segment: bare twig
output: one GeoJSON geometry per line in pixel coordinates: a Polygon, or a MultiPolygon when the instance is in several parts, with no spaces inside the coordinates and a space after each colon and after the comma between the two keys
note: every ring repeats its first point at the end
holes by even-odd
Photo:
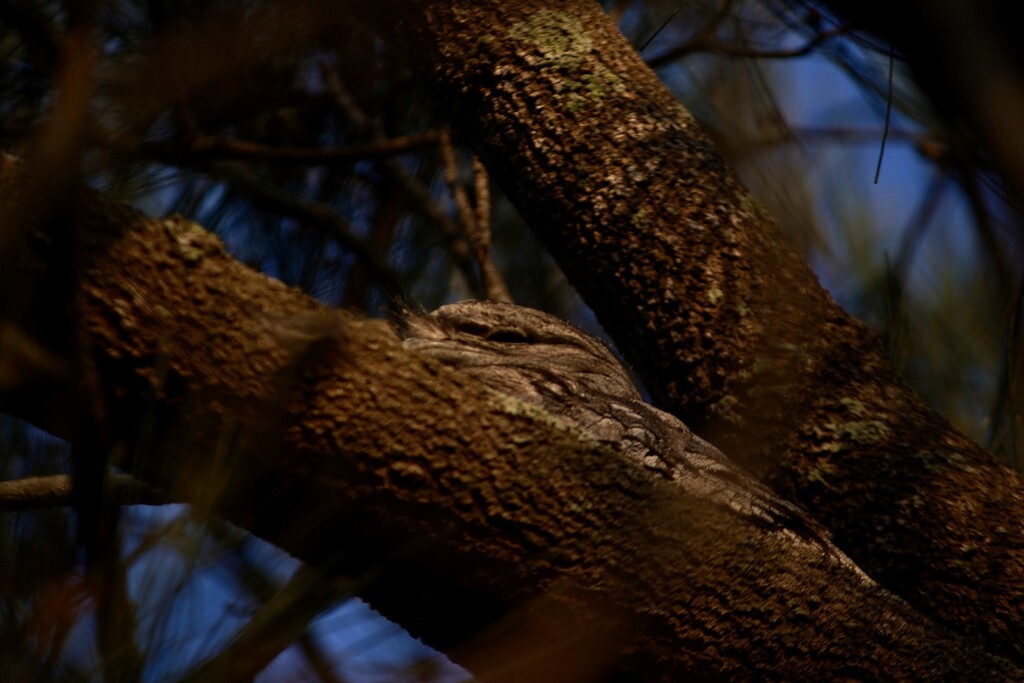
{"type": "MultiPolygon", "coordinates": [[[[831,128],[802,127],[788,129],[784,132],[770,130],[752,139],[743,140],[741,147],[737,145],[723,144],[723,148],[731,158],[741,158],[754,152],[796,142],[803,144],[856,144],[875,143],[879,137],[879,130],[875,128],[831,128]]],[[[944,154],[945,146],[943,142],[919,133],[896,129],[889,132],[889,139],[915,145],[920,154],[930,159],[938,159],[944,154]]]]}
{"type": "Polygon", "coordinates": [[[490,226],[491,208],[489,178],[486,168],[481,160],[474,154],[472,160],[474,179],[475,221],[476,225],[483,228],[486,232],[488,246],[490,241],[490,226]]]}
{"type": "Polygon", "coordinates": [[[675,9],[663,22],[659,27],[636,51],[642,53],[659,34],[663,31],[682,8],[684,3],[680,2],[675,9]]]}
{"type": "Polygon", "coordinates": [[[878,184],[882,164],[888,136],[890,128],[893,99],[894,50],[894,46],[891,45],[889,53],[888,84],[884,124],[883,131],[876,168],[874,176],[874,184],[878,184]]]}
{"type": "Polygon", "coordinates": [[[458,167],[451,139],[450,131],[446,130],[442,132],[440,149],[444,168],[444,178],[448,185],[455,203],[458,216],[463,230],[468,237],[471,233],[473,227],[478,221],[465,189],[459,181],[458,176],[458,167]]]}
{"type": "MultiPolygon", "coordinates": [[[[190,139],[185,151],[190,155],[199,158],[234,159],[298,163],[315,165],[333,164],[388,157],[400,154],[428,149],[437,145],[440,137],[439,131],[425,131],[395,138],[376,139],[367,144],[337,147],[299,147],[267,145],[230,137],[198,135],[190,139]]],[[[158,150],[171,144],[180,149],[182,143],[178,141],[149,143],[143,145],[143,150],[158,150]]]]}
{"type": "Polygon", "coordinates": [[[246,196],[256,204],[270,210],[317,226],[336,239],[343,246],[355,254],[374,274],[381,286],[391,295],[401,294],[402,288],[398,274],[362,239],[353,232],[348,222],[336,211],[324,203],[304,200],[273,185],[261,182],[243,168],[232,162],[199,164],[197,168],[227,181],[236,192],[246,196]]]}
{"type": "Polygon", "coordinates": [[[326,204],[304,200],[269,183],[263,182],[250,173],[238,162],[209,162],[198,159],[190,153],[190,148],[181,148],[162,145],[148,145],[139,149],[149,158],[159,162],[181,167],[190,167],[228,183],[235,192],[249,198],[253,203],[266,209],[313,225],[324,231],[363,262],[374,275],[383,288],[391,294],[401,294],[402,288],[398,274],[371,249],[367,243],[354,233],[349,223],[336,211],[326,204]]]}
{"type": "Polygon", "coordinates": [[[465,188],[458,178],[458,167],[450,132],[446,130],[442,132],[440,149],[444,167],[444,176],[452,195],[463,231],[472,249],[479,268],[481,281],[485,297],[492,300],[511,302],[511,298],[500,274],[490,255],[490,207],[488,179],[484,165],[474,157],[474,187],[476,195],[476,205],[472,203],[465,188]]]}
{"type": "Polygon", "coordinates": [[[489,178],[485,167],[480,159],[474,154],[473,159],[475,207],[475,221],[471,228],[470,238],[480,269],[484,287],[488,299],[511,303],[512,299],[506,284],[492,257],[491,244],[491,207],[489,187],[489,178]]]}
{"type": "MultiPolygon", "coordinates": [[[[68,475],[52,475],[5,481],[0,481],[0,512],[21,511],[69,506],[72,504],[72,478],[68,475]]],[[[159,505],[168,502],[161,492],[128,475],[122,474],[109,474],[104,484],[105,495],[119,504],[159,505]]]]}
{"type": "Polygon", "coordinates": [[[650,68],[657,68],[669,62],[697,52],[710,52],[731,57],[757,59],[789,59],[807,55],[831,38],[846,32],[844,27],[818,33],[802,45],[794,48],[776,50],[755,48],[723,42],[712,35],[699,35],[678,46],[646,60],[650,68]]]}
{"type": "MultiPolygon", "coordinates": [[[[393,158],[384,158],[381,163],[384,169],[392,175],[419,211],[439,227],[442,233],[450,242],[450,251],[457,266],[468,284],[472,286],[476,279],[469,247],[457,225],[448,218],[432,199],[428,190],[422,183],[393,158]]],[[[345,88],[336,72],[329,64],[321,63],[320,68],[324,81],[342,112],[360,129],[376,143],[388,139],[380,124],[365,114],[345,88]]]]}
{"type": "MultiPolygon", "coordinates": [[[[377,254],[387,254],[392,246],[397,229],[405,210],[402,191],[395,179],[389,174],[384,174],[380,180],[375,182],[375,198],[373,216],[365,239],[369,247],[377,254]]],[[[352,263],[345,280],[344,291],[340,299],[342,308],[365,308],[371,303],[368,296],[372,282],[371,273],[362,262],[352,263]]]]}

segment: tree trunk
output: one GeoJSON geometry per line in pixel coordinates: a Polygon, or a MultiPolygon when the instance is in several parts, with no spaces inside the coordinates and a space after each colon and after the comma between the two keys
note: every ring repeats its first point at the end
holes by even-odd
{"type": "Polygon", "coordinates": [[[383,34],[417,51],[419,64],[430,65],[455,120],[641,377],[656,402],[807,509],[834,532],[835,541],[873,576],[918,608],[963,633],[980,634],[992,649],[1022,661],[1024,650],[1024,487],[1019,477],[925,406],[895,373],[873,334],[838,307],[782,236],[776,224],[748,194],[687,111],[673,98],[595,3],[588,0],[426,1],[417,4],[377,2],[367,16],[383,34]],[[407,18],[395,25],[388,19],[399,14],[407,18]]]}

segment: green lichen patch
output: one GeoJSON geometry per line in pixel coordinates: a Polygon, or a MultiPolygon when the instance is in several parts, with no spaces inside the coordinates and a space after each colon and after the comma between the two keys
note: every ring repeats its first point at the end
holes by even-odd
{"type": "Polygon", "coordinates": [[[858,417],[862,417],[867,414],[868,410],[864,403],[860,400],[849,398],[840,398],[840,404],[853,415],[858,417]]]}
{"type": "Polygon", "coordinates": [[[605,69],[601,69],[590,73],[586,73],[581,76],[579,80],[579,89],[592,98],[600,98],[625,91],[625,84],[621,77],[609,70],[605,69]]]}
{"type": "Polygon", "coordinates": [[[529,44],[533,50],[539,54],[546,65],[572,70],[577,68],[593,48],[593,41],[583,28],[577,17],[568,13],[544,10],[534,13],[528,20],[515,24],[509,31],[510,37],[521,43],[529,44]]]}
{"type": "Polygon", "coordinates": [[[922,450],[914,454],[914,457],[922,462],[925,469],[930,472],[938,472],[950,468],[955,468],[962,471],[971,472],[975,471],[975,468],[968,464],[962,454],[954,451],[940,450],[922,450]]]}
{"type": "Polygon", "coordinates": [[[873,444],[885,439],[891,435],[891,430],[886,423],[878,420],[869,420],[867,421],[831,422],[815,430],[817,437],[824,442],[823,450],[834,452],[849,450],[851,446],[873,444]]]}
{"type": "Polygon", "coordinates": [[[836,473],[838,468],[832,463],[826,460],[820,460],[806,475],[807,481],[820,484],[827,484],[830,476],[836,473]]]}
{"type": "Polygon", "coordinates": [[[716,418],[726,423],[737,427],[745,423],[744,417],[738,409],[740,402],[736,396],[727,393],[713,405],[712,410],[716,418]]]}
{"type": "Polygon", "coordinates": [[[571,113],[579,112],[586,107],[587,103],[600,100],[610,95],[625,91],[625,84],[619,76],[603,67],[597,67],[596,71],[581,74],[577,79],[562,78],[558,80],[558,96],[565,104],[566,109],[571,113]]]}
{"type": "Polygon", "coordinates": [[[631,216],[630,222],[633,227],[643,230],[650,226],[650,216],[649,211],[645,208],[641,208],[631,216]]]}
{"type": "Polygon", "coordinates": [[[217,236],[199,224],[177,214],[173,214],[159,222],[175,242],[176,252],[190,266],[196,265],[207,255],[215,254],[223,251],[223,244],[217,236]]]}
{"type": "Polygon", "coordinates": [[[575,15],[555,11],[545,10],[533,14],[529,19],[513,26],[509,31],[510,37],[521,45],[523,52],[541,68],[556,73],[551,77],[556,89],[556,96],[566,111],[573,113],[583,110],[589,103],[626,90],[626,85],[620,76],[598,63],[584,64],[593,49],[593,41],[575,15]]]}

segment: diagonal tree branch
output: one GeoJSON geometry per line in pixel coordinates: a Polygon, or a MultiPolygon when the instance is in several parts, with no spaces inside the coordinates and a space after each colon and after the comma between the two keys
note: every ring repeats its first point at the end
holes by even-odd
{"type": "Polygon", "coordinates": [[[836,542],[872,575],[928,613],[965,633],[981,633],[991,648],[1024,660],[1024,532],[1006,521],[1024,518],[1024,485],[1019,477],[928,409],[895,373],[873,333],[837,306],[808,267],[786,243],[775,222],[743,188],[720,153],[599,8],[586,0],[483,2],[424,2],[422,20],[393,25],[384,19],[402,10],[396,2],[375,3],[364,15],[382,34],[414,51],[430,66],[464,139],[475,148],[640,375],[656,402],[810,510],[834,532],[836,542]]]}
{"type": "MultiPolygon", "coordinates": [[[[181,218],[154,220],[84,190],[80,200],[85,269],[80,284],[83,326],[109,408],[110,430],[125,442],[144,445],[120,464],[173,496],[217,512],[316,566],[325,564],[353,576],[379,566],[378,578],[361,593],[392,619],[494,680],[539,680],[571,661],[605,672],[623,669],[640,678],[759,676],[882,678],[896,670],[912,678],[1019,679],[1020,673],[925,621],[900,601],[811,546],[791,542],[661,480],[638,463],[579,435],[539,410],[405,351],[384,325],[348,319],[228,258],[217,238],[181,218]]],[[[30,180],[9,157],[0,168],[3,208],[24,195],[30,180]]],[[[46,246],[22,244],[17,263],[46,264],[46,246]]],[[[42,412],[26,416],[59,431],[60,420],[42,412]]]]}

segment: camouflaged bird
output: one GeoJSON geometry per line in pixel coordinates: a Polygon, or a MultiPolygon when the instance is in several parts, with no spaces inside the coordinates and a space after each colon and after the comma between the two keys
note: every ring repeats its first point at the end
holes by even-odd
{"type": "Polygon", "coordinates": [[[406,349],[431,357],[476,379],[493,390],[539,406],[571,427],[638,461],[657,474],[676,483],[689,494],[725,506],[751,522],[768,529],[793,535],[820,547],[827,554],[856,569],[856,565],[832,544],[825,530],[794,505],[783,500],[754,479],[712,445],[693,434],[679,419],[646,403],[618,358],[600,341],[559,318],[533,309],[491,301],[467,301],[444,306],[427,315],[407,314],[397,329],[406,349]]]}

